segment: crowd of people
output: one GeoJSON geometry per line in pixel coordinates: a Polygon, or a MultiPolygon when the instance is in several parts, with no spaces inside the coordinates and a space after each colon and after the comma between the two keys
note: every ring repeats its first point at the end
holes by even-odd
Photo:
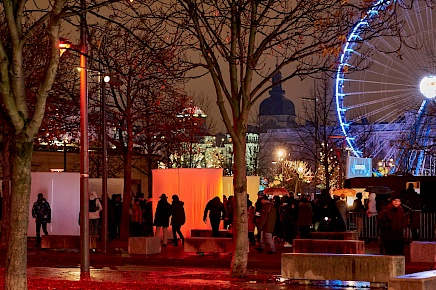
{"type": "MultiPolygon", "coordinates": [[[[183,246],[184,242],[184,237],[181,231],[181,227],[185,224],[186,218],[184,207],[184,202],[179,199],[178,195],[172,195],[172,202],[168,203],[168,198],[165,193],[161,194],[157,203],[155,214],[153,220],[152,203],[151,197],[146,200],[143,193],[138,193],[133,199],[131,207],[130,232],[130,237],[147,236],[162,236],[162,246],[167,247],[168,243],[167,230],[171,224],[173,236],[171,240],[173,245],[177,247],[179,238],[183,246]],[[155,232],[153,230],[155,226],[155,232]]],[[[119,207],[112,203],[110,203],[109,218],[109,225],[113,224],[113,238],[119,238],[119,229],[121,222],[121,210],[122,206],[120,201],[119,207]]],[[[121,198],[117,196],[117,201],[121,198]]]]}
{"type": "MultiPolygon", "coordinates": [[[[314,230],[325,231],[345,231],[348,208],[344,196],[335,199],[331,198],[329,194],[322,194],[320,198],[311,201],[310,195],[303,195],[299,199],[295,199],[293,195],[277,196],[269,196],[260,191],[257,200],[254,204],[250,201],[247,194],[248,229],[248,238],[250,245],[258,245],[255,249],[262,253],[267,247],[267,253],[275,253],[275,243],[283,243],[285,247],[292,247],[293,239],[297,237],[302,238],[309,238],[310,231],[314,230]]],[[[219,236],[219,228],[221,220],[224,220],[223,227],[231,231],[233,224],[234,198],[232,195],[227,199],[225,195],[222,203],[219,197],[214,198],[208,202],[205,209],[203,218],[205,223],[209,212],[209,218],[212,230],[212,236],[219,236]]],[[[356,210],[364,210],[362,202],[359,206],[357,201],[354,206],[356,210]]]]}
{"type": "MultiPolygon", "coordinates": [[[[266,248],[268,253],[275,253],[275,244],[283,243],[285,247],[292,247],[293,239],[298,238],[310,238],[310,231],[324,231],[335,232],[346,231],[347,220],[349,211],[362,214],[355,216],[356,230],[360,231],[363,226],[362,215],[366,214],[369,219],[377,219],[381,239],[382,253],[403,255],[403,231],[405,227],[410,226],[411,220],[406,215],[401,204],[401,196],[395,193],[391,194],[389,201],[381,207],[377,206],[375,193],[370,193],[368,198],[364,203],[361,193],[357,193],[352,206],[348,207],[345,196],[332,196],[324,191],[313,200],[309,195],[303,195],[296,199],[293,194],[281,196],[269,196],[260,191],[257,200],[253,205],[247,194],[248,238],[250,245],[257,245],[256,250],[262,253],[266,248]]],[[[139,193],[132,199],[130,214],[130,236],[162,236],[162,246],[166,247],[168,243],[167,228],[172,225],[172,244],[177,247],[179,239],[184,245],[184,238],[181,228],[186,222],[184,203],[177,195],[173,195],[170,204],[165,193],[160,195],[153,218],[151,198],[145,199],[143,193],[139,193]]],[[[228,199],[224,196],[222,203],[219,197],[215,197],[206,204],[203,217],[204,223],[209,218],[213,237],[220,236],[219,229],[223,220],[223,229],[232,230],[234,213],[235,201],[232,195],[228,199]]],[[[37,246],[41,242],[40,234],[41,228],[47,236],[47,223],[51,223],[51,209],[43,194],[39,192],[38,197],[32,208],[32,215],[35,219],[36,224],[37,246]]],[[[109,239],[115,239],[120,238],[120,232],[122,213],[122,203],[121,194],[114,194],[108,202],[109,239]]],[[[101,213],[103,206],[95,191],[91,191],[89,195],[89,212],[90,234],[99,236],[101,232],[101,213]]],[[[409,188],[403,195],[411,195],[413,188],[409,188]]]]}

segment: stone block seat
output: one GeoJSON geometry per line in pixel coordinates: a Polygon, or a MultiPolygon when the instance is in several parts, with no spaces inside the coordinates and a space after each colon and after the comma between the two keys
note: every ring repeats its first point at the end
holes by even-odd
{"type": "Polygon", "coordinates": [[[370,255],[364,254],[333,254],[311,253],[283,253],[281,259],[281,274],[282,278],[313,280],[332,280],[355,281],[361,281],[383,283],[388,283],[391,277],[400,276],[405,274],[405,256],[370,255]]]}
{"type": "Polygon", "coordinates": [[[358,240],[359,236],[358,232],[354,231],[347,231],[343,232],[311,232],[309,236],[313,239],[319,239],[338,240],[358,240]]]}
{"type": "Polygon", "coordinates": [[[128,253],[131,254],[154,254],[161,253],[161,239],[158,237],[129,237],[128,244],[128,253]]]}
{"type": "Polygon", "coordinates": [[[413,241],[410,245],[410,256],[411,262],[429,263],[432,264],[433,268],[436,264],[436,242],[424,241],[413,241]]]}
{"type": "Polygon", "coordinates": [[[435,269],[430,271],[427,271],[414,273],[395,277],[391,277],[388,283],[388,290],[432,290],[436,289],[436,273],[435,269]]]}
{"type": "MultiPolygon", "coordinates": [[[[80,248],[80,236],[66,235],[42,235],[41,238],[41,248],[50,249],[75,249],[79,250],[80,248]]],[[[97,248],[96,243],[97,245],[97,236],[90,236],[90,249],[95,249],[97,248]]]]}
{"type": "Polygon", "coordinates": [[[189,238],[185,238],[184,249],[185,252],[204,253],[229,253],[233,252],[233,238],[209,237],[191,237],[189,238]]]}
{"type": "MultiPolygon", "coordinates": [[[[212,237],[212,230],[208,229],[191,229],[191,237],[212,237]]],[[[219,233],[219,237],[223,237],[232,238],[233,236],[233,234],[227,230],[220,230],[219,233]]]]}
{"type": "Polygon", "coordinates": [[[365,254],[365,246],[364,241],[352,240],[334,240],[312,239],[293,239],[293,253],[324,253],[347,254],[365,254]]]}

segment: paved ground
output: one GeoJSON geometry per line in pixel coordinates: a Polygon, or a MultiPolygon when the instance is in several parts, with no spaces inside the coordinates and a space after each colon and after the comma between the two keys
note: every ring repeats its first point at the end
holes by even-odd
{"type": "MultiPolygon", "coordinates": [[[[286,281],[280,278],[280,253],[291,252],[293,248],[285,248],[278,244],[276,254],[259,253],[250,247],[248,266],[248,277],[243,279],[237,279],[229,277],[229,268],[231,260],[231,254],[205,255],[198,255],[194,253],[184,253],[183,247],[170,246],[163,248],[161,254],[149,255],[127,255],[127,242],[115,242],[108,244],[108,253],[91,253],[91,263],[90,280],[80,279],[80,253],[76,251],[63,251],[43,250],[32,247],[33,243],[29,241],[28,267],[29,289],[103,289],[107,290],[116,289],[293,289],[297,290],[328,289],[383,289],[387,286],[383,284],[377,284],[331,281],[327,283],[318,281],[286,281]]],[[[430,269],[431,265],[420,265],[407,263],[406,272],[410,273],[430,269]]],[[[378,245],[371,243],[366,245],[367,253],[378,254],[378,245]]],[[[0,265],[4,267],[5,259],[1,259],[0,265]]],[[[4,282],[0,278],[0,288],[4,282]]]]}

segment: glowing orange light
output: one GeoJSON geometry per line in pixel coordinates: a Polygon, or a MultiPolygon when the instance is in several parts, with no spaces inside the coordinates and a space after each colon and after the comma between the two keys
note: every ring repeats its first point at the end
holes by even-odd
{"type": "Polygon", "coordinates": [[[67,49],[71,48],[71,44],[69,43],[60,43],[59,46],[60,52],[60,56],[62,56],[62,55],[67,49]]]}

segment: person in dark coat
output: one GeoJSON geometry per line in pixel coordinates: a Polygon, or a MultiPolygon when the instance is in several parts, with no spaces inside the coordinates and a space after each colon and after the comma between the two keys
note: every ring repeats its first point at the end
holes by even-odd
{"type": "Polygon", "coordinates": [[[254,222],[255,226],[257,229],[256,239],[258,243],[260,243],[261,235],[261,231],[258,225],[258,222],[260,218],[260,214],[262,203],[262,201],[261,201],[264,195],[264,193],[263,191],[259,191],[258,194],[258,198],[255,203],[255,214],[253,222],[254,222]]]}
{"type": "Polygon", "coordinates": [[[298,205],[298,212],[297,225],[299,229],[300,239],[305,239],[310,238],[310,229],[312,225],[312,214],[313,214],[312,210],[312,206],[310,201],[310,197],[305,195],[306,196],[303,196],[299,204],[298,205]]]}
{"type": "Polygon", "coordinates": [[[294,236],[294,215],[295,207],[292,200],[289,196],[284,196],[283,201],[280,212],[280,220],[283,226],[284,232],[284,240],[285,242],[284,247],[292,247],[293,240],[294,236]]]}
{"type": "Polygon", "coordinates": [[[209,213],[209,217],[212,229],[212,236],[215,237],[219,237],[219,227],[220,221],[224,219],[226,215],[226,211],[224,206],[219,197],[217,196],[208,202],[205,208],[204,212],[203,221],[206,222],[207,216],[208,211],[209,213]]]}
{"type": "Polygon", "coordinates": [[[39,247],[41,242],[40,234],[41,226],[45,235],[48,235],[47,227],[47,223],[51,223],[51,209],[49,204],[44,197],[42,193],[38,193],[37,197],[37,201],[34,204],[32,208],[32,217],[35,218],[36,226],[36,246],[39,247]]]}
{"type": "Polygon", "coordinates": [[[169,221],[171,214],[171,204],[167,202],[167,197],[165,193],[163,193],[160,197],[160,201],[158,201],[156,209],[154,224],[155,227],[156,225],[156,230],[155,237],[159,236],[160,231],[161,227],[163,231],[163,242],[162,246],[165,247],[167,246],[167,235],[166,237],[168,226],[169,228],[169,221]]]}
{"type": "Polygon", "coordinates": [[[357,191],[356,198],[353,203],[352,210],[353,213],[354,211],[354,218],[356,225],[356,229],[359,235],[360,236],[363,229],[363,215],[365,211],[365,209],[362,202],[362,193],[357,191]]]}
{"type": "Polygon", "coordinates": [[[145,209],[143,215],[143,219],[145,226],[145,236],[153,236],[153,215],[152,210],[153,212],[152,205],[152,199],[150,195],[146,202],[145,207],[145,209]]]}
{"type": "Polygon", "coordinates": [[[172,197],[171,212],[171,221],[173,236],[173,245],[176,246],[178,245],[177,233],[178,233],[182,243],[183,246],[184,244],[184,237],[181,231],[181,227],[184,223],[185,225],[186,217],[184,207],[184,202],[179,200],[179,198],[177,195],[173,195],[172,197]]]}
{"type": "Polygon", "coordinates": [[[109,225],[110,223],[109,231],[110,239],[113,239],[120,238],[120,228],[121,224],[122,208],[122,203],[121,194],[113,194],[112,197],[108,210],[109,210],[109,225]]]}
{"type": "Polygon", "coordinates": [[[284,232],[283,225],[280,219],[280,213],[282,202],[280,197],[278,196],[274,196],[273,199],[274,200],[273,204],[276,211],[276,219],[275,226],[273,234],[273,238],[274,238],[276,242],[281,243],[283,240],[284,236],[284,232]]]}
{"type": "Polygon", "coordinates": [[[404,255],[404,240],[403,231],[407,225],[407,221],[401,202],[400,196],[394,193],[391,197],[388,205],[384,207],[378,216],[378,225],[380,232],[380,236],[382,243],[382,253],[389,255],[404,255]]]}
{"type": "Polygon", "coordinates": [[[352,210],[352,212],[358,213],[362,213],[366,211],[365,210],[362,201],[362,194],[361,192],[357,192],[355,197],[357,198],[353,201],[352,210]]]}
{"type": "Polygon", "coordinates": [[[262,205],[260,215],[259,224],[258,224],[261,231],[261,238],[260,247],[254,249],[258,250],[256,251],[262,252],[265,247],[269,245],[270,249],[267,253],[271,254],[275,254],[275,245],[272,236],[272,234],[274,231],[277,215],[276,208],[275,210],[274,204],[269,201],[268,196],[265,195],[262,199],[262,205]]]}
{"type": "Polygon", "coordinates": [[[322,195],[321,207],[322,215],[325,215],[327,218],[326,224],[324,225],[325,231],[332,232],[342,232],[346,231],[346,228],[344,220],[341,215],[335,199],[331,198],[329,194],[322,195]]]}

